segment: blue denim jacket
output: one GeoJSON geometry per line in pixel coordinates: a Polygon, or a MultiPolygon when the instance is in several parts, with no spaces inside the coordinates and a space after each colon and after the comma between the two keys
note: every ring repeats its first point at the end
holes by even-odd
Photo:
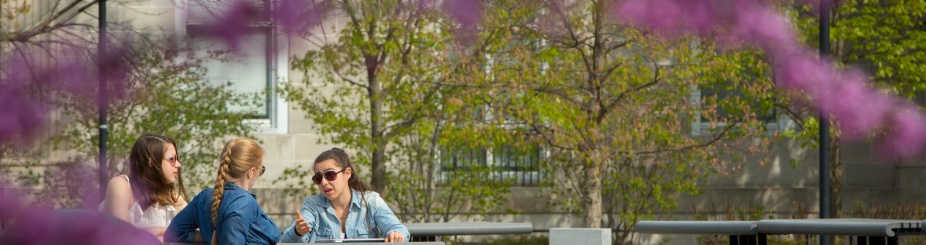
{"type": "MultiPolygon", "coordinates": [[[[262,211],[257,202],[255,195],[241,188],[233,183],[227,183],[222,201],[217,215],[215,228],[218,244],[277,244],[281,234],[276,224],[262,211]]],[[[211,209],[213,201],[213,187],[201,192],[191,200],[188,206],[179,212],[169,225],[165,233],[165,241],[176,242],[192,242],[198,227],[207,243],[211,241],[214,228],[212,222],[211,209]]]]}
{"type": "MultiPolygon", "coordinates": [[[[371,238],[382,237],[394,231],[404,234],[406,241],[411,237],[406,227],[402,225],[383,199],[375,192],[365,192],[363,196],[367,201],[367,206],[362,203],[360,192],[353,190],[349,213],[346,222],[345,229],[347,238],[371,238]]],[[[341,225],[329,200],[322,193],[305,199],[300,212],[312,230],[300,237],[294,233],[295,222],[283,232],[281,242],[314,242],[318,239],[335,239],[340,238],[340,229],[341,225]]]]}

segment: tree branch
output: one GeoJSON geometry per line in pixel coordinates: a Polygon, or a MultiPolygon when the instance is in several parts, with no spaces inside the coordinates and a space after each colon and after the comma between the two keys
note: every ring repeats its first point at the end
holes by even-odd
{"type": "MultiPolygon", "coordinates": [[[[734,123],[727,124],[720,133],[716,135],[708,141],[703,143],[685,146],[673,148],[663,149],[659,149],[651,151],[644,151],[636,152],[637,155],[657,154],[665,152],[679,151],[683,151],[693,149],[705,147],[709,146],[717,142],[722,139],[724,135],[734,128],[739,123],[734,123]]],[[[626,154],[626,152],[622,152],[622,154],[626,154]]]]}
{"type": "Polygon", "coordinates": [[[774,106],[781,109],[793,120],[797,122],[798,123],[794,123],[800,127],[800,129],[804,129],[804,124],[803,126],[804,118],[800,116],[797,112],[794,111],[789,107],[781,103],[777,102],[774,105],[774,106]]]}
{"type": "Polygon", "coordinates": [[[596,118],[596,121],[599,122],[609,113],[614,110],[621,101],[630,94],[658,84],[661,80],[659,77],[660,69],[657,65],[655,73],[652,81],[630,89],[622,92],[615,97],[607,103],[599,114],[596,118]]]}

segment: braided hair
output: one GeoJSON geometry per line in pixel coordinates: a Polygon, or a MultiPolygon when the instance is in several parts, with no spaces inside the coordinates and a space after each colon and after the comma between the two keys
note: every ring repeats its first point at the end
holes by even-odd
{"type": "Polygon", "coordinates": [[[251,139],[242,137],[234,139],[226,143],[220,155],[220,164],[215,183],[213,197],[213,201],[211,209],[213,229],[211,244],[217,244],[217,239],[215,235],[216,225],[218,213],[224,194],[224,187],[227,182],[234,182],[245,176],[247,171],[253,168],[259,168],[262,163],[262,159],[264,155],[264,150],[258,143],[251,139]]]}

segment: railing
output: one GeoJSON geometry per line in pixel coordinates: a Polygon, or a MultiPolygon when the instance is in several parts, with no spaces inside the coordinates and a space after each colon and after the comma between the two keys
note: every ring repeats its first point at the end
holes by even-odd
{"type": "Polygon", "coordinates": [[[411,241],[436,241],[436,236],[471,235],[492,235],[515,234],[529,234],[533,232],[533,225],[530,223],[510,223],[488,222],[448,222],[444,223],[409,223],[405,224],[412,237],[411,241]]]}
{"type": "Polygon", "coordinates": [[[845,219],[804,219],[782,220],[736,221],[641,221],[636,226],[636,231],[643,233],[666,234],[717,234],[730,236],[729,244],[755,244],[762,245],[767,244],[766,235],[785,234],[826,235],[842,235],[855,237],[857,244],[898,244],[898,236],[905,235],[925,235],[923,220],[901,220],[867,219],[843,218],[845,219]]]}

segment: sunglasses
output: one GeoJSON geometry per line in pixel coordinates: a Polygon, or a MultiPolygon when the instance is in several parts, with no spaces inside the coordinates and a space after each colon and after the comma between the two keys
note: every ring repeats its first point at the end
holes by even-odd
{"type": "Polygon", "coordinates": [[[262,168],[260,172],[259,176],[261,176],[265,173],[266,167],[264,166],[262,166],[262,168]]]}
{"type": "Polygon", "coordinates": [[[337,178],[338,174],[343,172],[347,169],[345,168],[341,169],[343,170],[337,171],[327,171],[323,173],[316,173],[312,178],[313,182],[317,185],[320,185],[322,181],[322,177],[324,176],[324,178],[330,182],[331,181],[335,181],[337,178]]]}
{"type": "Polygon", "coordinates": [[[172,166],[177,164],[177,163],[179,160],[179,156],[175,155],[171,155],[164,158],[164,160],[167,160],[172,166]]]}

